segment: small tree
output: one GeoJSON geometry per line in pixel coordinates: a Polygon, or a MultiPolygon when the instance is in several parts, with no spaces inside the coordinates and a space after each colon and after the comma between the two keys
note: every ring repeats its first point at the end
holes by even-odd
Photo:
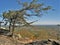
{"type": "MultiPolygon", "coordinates": [[[[40,18],[43,13],[48,10],[52,8],[49,6],[46,7],[46,6],[44,6],[44,4],[42,4],[40,2],[38,3],[38,0],[33,0],[29,2],[22,2],[20,0],[17,0],[19,5],[22,5],[22,8],[18,10],[15,11],[11,11],[11,10],[7,12],[5,12],[3,13],[3,16],[5,20],[8,20],[9,23],[9,30],[10,30],[11,25],[14,25],[12,26],[12,31],[11,31],[13,36],[13,32],[14,32],[15,24],[19,23],[21,26],[29,26],[31,23],[35,22],[36,20],[35,21],[27,22],[27,20],[31,19],[32,17],[35,18],[34,16],[39,17],[40,18]],[[30,12],[28,13],[28,12],[30,12]]],[[[7,22],[7,21],[6,22],[7,22]]]]}

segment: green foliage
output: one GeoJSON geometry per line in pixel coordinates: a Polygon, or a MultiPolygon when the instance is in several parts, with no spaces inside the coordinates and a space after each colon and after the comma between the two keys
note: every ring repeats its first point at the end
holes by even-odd
{"type": "MultiPolygon", "coordinates": [[[[38,0],[32,0],[29,4],[28,2],[24,2],[22,3],[21,1],[17,0],[19,5],[22,5],[22,8],[18,10],[12,10],[14,11],[10,10],[8,12],[4,12],[3,15],[3,17],[5,21],[11,23],[9,24],[14,26],[12,26],[14,31],[15,25],[15,24],[19,24],[18,23],[22,26],[28,26],[32,23],[30,22],[26,21],[29,20],[29,17],[31,20],[32,16],[36,16],[37,17],[41,16],[41,12],[42,14],[46,9],[46,11],[52,8],[50,6],[46,7],[46,5],[44,8],[44,4],[37,3],[38,0]],[[30,11],[32,13],[27,13],[27,11],[30,11]],[[6,21],[7,20],[9,21],[6,21]]],[[[35,21],[32,21],[33,24],[35,21]]]]}
{"type": "Polygon", "coordinates": [[[12,20],[10,19],[15,20],[16,24],[17,22],[21,22],[19,23],[24,25],[29,23],[26,21],[29,20],[28,18],[32,18],[32,16],[36,16],[36,17],[41,15],[42,12],[46,10],[46,11],[52,8],[50,6],[44,7],[44,4],[36,3],[39,1],[35,0],[32,0],[29,4],[28,2],[24,2],[22,3],[21,1],[17,0],[19,5],[23,4],[21,5],[23,6],[22,9],[14,11],[9,10],[8,12],[4,12],[3,14],[3,18],[7,19],[8,20],[12,20]],[[28,11],[26,10],[28,10],[32,13],[31,14],[26,12],[28,11]],[[26,20],[26,19],[27,19],[28,20],[26,20]]]}

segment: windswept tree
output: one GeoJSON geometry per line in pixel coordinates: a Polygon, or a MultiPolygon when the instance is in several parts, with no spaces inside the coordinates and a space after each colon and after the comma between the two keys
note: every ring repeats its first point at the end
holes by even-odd
{"type": "MultiPolygon", "coordinates": [[[[21,6],[19,10],[15,10],[14,12],[14,10],[10,10],[6,12],[3,13],[3,17],[6,22],[10,22],[9,23],[9,30],[11,30],[13,36],[14,28],[15,28],[15,24],[17,24],[17,23],[21,25],[22,26],[28,26],[34,22],[36,21],[38,20],[36,20],[29,22],[27,21],[30,20],[32,18],[38,17],[39,19],[41,17],[43,13],[52,8],[50,7],[52,6],[46,6],[42,3],[41,3],[37,0],[32,0],[29,2],[22,2],[22,0],[17,0],[18,4],[21,6]],[[12,26],[12,31],[11,28],[11,24],[12,26]]],[[[7,24],[8,23],[6,23],[6,24],[7,24]]]]}
{"type": "Polygon", "coordinates": [[[7,25],[9,22],[9,30],[12,34],[11,26],[12,28],[13,16],[15,15],[15,11],[11,11],[9,10],[8,12],[4,12],[3,15],[3,20],[5,21],[5,25],[7,25]]]}

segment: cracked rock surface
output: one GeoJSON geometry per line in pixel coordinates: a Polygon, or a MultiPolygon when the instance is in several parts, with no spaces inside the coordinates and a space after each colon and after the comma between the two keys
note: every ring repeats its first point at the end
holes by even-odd
{"type": "Polygon", "coordinates": [[[35,41],[24,44],[19,42],[14,41],[12,38],[2,35],[2,37],[0,34],[0,45],[60,45],[60,41],[51,39],[39,41],[35,41]]]}

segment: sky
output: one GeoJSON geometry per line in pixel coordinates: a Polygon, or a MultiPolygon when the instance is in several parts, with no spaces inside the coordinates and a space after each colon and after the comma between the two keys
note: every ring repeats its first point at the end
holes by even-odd
{"type": "MultiPolygon", "coordinates": [[[[44,5],[48,5],[52,6],[52,7],[54,10],[55,11],[51,10],[47,12],[49,13],[45,14],[45,12],[42,17],[39,18],[40,20],[32,24],[39,25],[39,24],[42,25],[53,25],[60,24],[60,0],[39,0],[39,2],[46,4],[44,5]]],[[[1,15],[4,11],[13,10],[19,10],[21,8],[19,4],[18,6],[18,2],[17,4],[16,0],[0,0],[0,13],[1,15]]],[[[26,1],[28,2],[30,0],[22,0],[23,2],[26,1]]],[[[0,18],[0,22],[2,20],[1,16],[0,18]]],[[[37,18],[36,17],[36,19],[37,19],[37,18]]]]}

